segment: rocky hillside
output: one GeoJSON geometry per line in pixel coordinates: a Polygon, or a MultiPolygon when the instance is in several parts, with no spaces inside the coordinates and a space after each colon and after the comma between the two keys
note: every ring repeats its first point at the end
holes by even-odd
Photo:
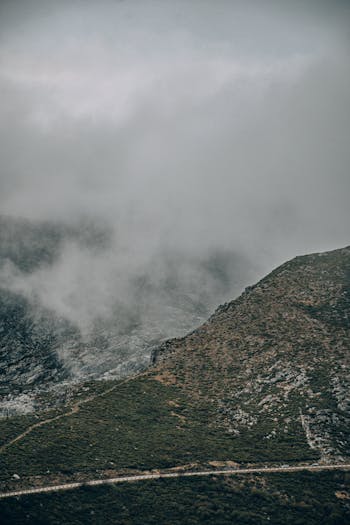
{"type": "Polygon", "coordinates": [[[218,423],[235,436],[253,435],[260,440],[278,440],[280,436],[303,432],[310,447],[323,458],[350,456],[350,247],[335,251],[298,257],[282,265],[255,285],[247,288],[238,299],[219,307],[205,324],[185,337],[171,340],[154,350],[152,358],[156,373],[163,382],[177,384],[197,398],[209,401],[215,407],[218,423]]]}
{"type": "MultiPolygon", "coordinates": [[[[79,351],[83,346],[79,329],[66,318],[59,315],[53,310],[45,307],[34,293],[29,293],[24,286],[17,290],[13,283],[17,279],[24,283],[30,279],[37,272],[44,271],[56,263],[66,242],[74,242],[87,249],[102,248],[108,243],[108,232],[88,222],[82,222],[73,226],[51,222],[36,222],[10,217],[0,216],[0,414],[3,408],[7,414],[17,405],[10,402],[20,394],[20,403],[27,399],[25,392],[30,392],[34,387],[51,385],[71,378],[74,374],[72,368],[65,362],[64,354],[68,347],[73,359],[79,357],[79,351]]],[[[27,409],[31,406],[30,401],[27,409]]]]}

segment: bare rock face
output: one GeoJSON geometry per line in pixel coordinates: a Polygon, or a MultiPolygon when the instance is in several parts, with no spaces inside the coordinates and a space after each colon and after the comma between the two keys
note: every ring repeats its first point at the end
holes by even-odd
{"type": "Polygon", "coordinates": [[[303,433],[310,447],[318,451],[323,460],[350,455],[350,247],[335,251],[298,257],[282,265],[254,286],[250,287],[236,300],[220,306],[207,322],[184,338],[171,340],[154,350],[152,360],[159,374],[170,373],[176,382],[195,396],[211,402],[216,408],[218,422],[234,435],[253,431],[259,439],[268,440],[278,439],[281,435],[303,433]]]}
{"type": "Polygon", "coordinates": [[[58,356],[56,350],[63,340],[69,337],[71,330],[68,323],[57,319],[48,312],[34,312],[29,302],[23,296],[1,289],[0,310],[1,327],[0,332],[0,398],[9,394],[17,394],[36,384],[44,384],[48,381],[60,381],[68,378],[68,374],[58,356]]]}

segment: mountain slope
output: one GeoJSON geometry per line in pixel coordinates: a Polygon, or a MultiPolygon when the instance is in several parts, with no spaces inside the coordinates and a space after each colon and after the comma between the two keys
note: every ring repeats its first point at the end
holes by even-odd
{"type": "Polygon", "coordinates": [[[28,416],[18,416],[0,420],[0,486],[7,490],[16,487],[113,476],[122,473],[148,469],[227,464],[238,462],[291,464],[316,461],[337,462],[349,455],[349,329],[348,271],[350,250],[346,248],[325,254],[299,257],[280,267],[256,285],[247,289],[238,299],[219,308],[205,324],[184,338],[170,341],[153,351],[153,367],[143,373],[123,381],[90,381],[71,394],[69,405],[28,416]]]}
{"type": "Polygon", "coordinates": [[[220,307],[204,325],[184,338],[169,341],[154,351],[152,359],[160,376],[182,387],[193,396],[206,400],[215,406],[218,423],[234,435],[255,435],[257,440],[274,441],[285,435],[294,434],[302,429],[306,436],[309,446],[319,452],[322,458],[350,455],[350,373],[350,247],[330,252],[299,257],[282,265],[254,286],[248,288],[238,299],[220,307]]]}

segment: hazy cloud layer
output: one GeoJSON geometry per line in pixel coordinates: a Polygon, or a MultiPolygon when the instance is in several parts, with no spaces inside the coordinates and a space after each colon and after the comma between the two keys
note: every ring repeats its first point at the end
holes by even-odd
{"type": "Polygon", "coordinates": [[[84,321],[95,315],[105,315],[117,295],[126,303],[134,296],[133,280],[146,272],[157,284],[169,266],[170,253],[179,258],[176,280],[189,287],[207,287],[217,301],[294,254],[335,248],[349,243],[350,150],[349,146],[350,116],[349,7],[347,2],[309,2],[155,1],[93,2],[2,2],[0,9],[0,131],[1,185],[0,200],[2,213],[36,219],[51,219],[70,222],[83,215],[104,220],[114,227],[114,241],[108,251],[100,254],[68,242],[55,264],[26,277],[7,267],[1,281],[27,294],[35,293],[50,307],[84,321]],[[202,271],[204,262],[216,253],[240,253],[237,283],[224,292],[207,283],[208,274],[202,271]]]}

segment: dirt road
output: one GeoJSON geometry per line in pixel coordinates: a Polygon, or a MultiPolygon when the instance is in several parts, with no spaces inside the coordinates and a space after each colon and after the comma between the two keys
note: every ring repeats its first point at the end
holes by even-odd
{"type": "Polygon", "coordinates": [[[16,497],[24,495],[36,494],[61,491],[74,489],[86,486],[93,486],[119,483],[143,481],[152,479],[177,478],[195,476],[232,475],[256,474],[282,472],[285,473],[303,471],[347,470],[350,469],[350,464],[345,464],[313,465],[263,467],[227,469],[220,470],[216,469],[197,471],[150,473],[93,480],[82,482],[65,483],[65,484],[18,490],[19,491],[4,492],[0,493],[0,498],[16,497]]]}

